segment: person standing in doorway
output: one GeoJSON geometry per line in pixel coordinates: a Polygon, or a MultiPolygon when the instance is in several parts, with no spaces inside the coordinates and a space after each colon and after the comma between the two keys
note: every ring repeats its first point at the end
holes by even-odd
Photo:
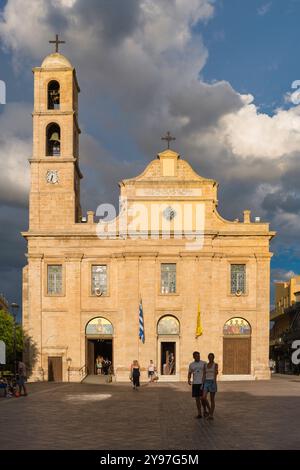
{"type": "Polygon", "coordinates": [[[170,353],[169,358],[169,373],[170,375],[174,375],[175,373],[175,357],[173,353],[170,353]]]}
{"type": "Polygon", "coordinates": [[[137,360],[134,360],[132,364],[131,365],[131,375],[133,387],[134,390],[138,390],[138,388],[136,388],[140,386],[140,366],[137,360]]]}
{"type": "Polygon", "coordinates": [[[98,355],[96,359],[96,373],[97,375],[101,375],[102,373],[102,358],[98,355]]]}
{"type": "Polygon", "coordinates": [[[203,411],[205,417],[209,415],[207,411],[207,404],[202,402],[203,384],[203,379],[205,371],[206,363],[205,361],[200,360],[200,354],[197,350],[193,354],[194,362],[190,363],[188,373],[188,384],[192,386],[192,397],[195,398],[198,413],[196,417],[198,419],[202,418],[201,403],[203,406],[203,411]],[[193,379],[191,383],[191,381],[193,375],[193,379]]]}
{"type": "Polygon", "coordinates": [[[24,394],[24,396],[27,396],[27,390],[25,384],[27,377],[26,366],[24,362],[20,361],[18,363],[18,380],[17,382],[19,390],[20,395],[21,395],[23,390],[24,394]]]}
{"type": "Polygon", "coordinates": [[[203,402],[207,407],[210,410],[208,418],[212,420],[215,408],[215,395],[217,391],[217,384],[218,364],[215,363],[214,360],[215,357],[213,353],[208,354],[208,362],[205,369],[204,375],[204,379],[203,396],[202,398],[203,402]],[[210,393],[210,406],[209,406],[207,398],[208,393],[210,393]]]}

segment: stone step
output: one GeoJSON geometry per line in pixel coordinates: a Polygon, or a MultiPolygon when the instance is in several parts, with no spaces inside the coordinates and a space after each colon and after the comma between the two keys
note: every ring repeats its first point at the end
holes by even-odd
{"type": "Polygon", "coordinates": [[[111,376],[107,375],[99,375],[89,374],[91,375],[87,375],[82,381],[82,383],[96,384],[100,384],[113,383],[114,381],[114,377],[112,377],[112,380],[110,380],[111,376]]]}
{"type": "Polygon", "coordinates": [[[158,378],[158,382],[168,382],[166,383],[179,382],[180,380],[180,379],[179,375],[159,375],[158,378]]]}

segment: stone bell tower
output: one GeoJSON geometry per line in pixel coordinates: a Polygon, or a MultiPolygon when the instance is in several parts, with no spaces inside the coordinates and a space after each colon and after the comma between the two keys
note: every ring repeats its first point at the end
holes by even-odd
{"type": "Polygon", "coordinates": [[[33,154],[30,160],[31,170],[30,209],[30,229],[62,228],[78,222],[81,218],[80,195],[80,180],[82,176],[79,167],[79,138],[80,130],[78,124],[78,94],[80,90],[77,82],[75,70],[66,57],[58,52],[58,46],[60,42],[56,37],[56,52],[49,55],[45,58],[41,66],[33,68],[34,78],[33,144],[33,154]]]}

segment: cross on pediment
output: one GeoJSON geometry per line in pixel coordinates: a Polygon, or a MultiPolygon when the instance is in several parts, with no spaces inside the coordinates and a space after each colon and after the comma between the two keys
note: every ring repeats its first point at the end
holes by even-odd
{"type": "Polygon", "coordinates": [[[171,136],[171,134],[169,130],[166,134],[166,136],[162,137],[161,136],[161,140],[166,140],[168,143],[168,150],[170,147],[170,142],[176,140],[176,138],[171,136]]]}
{"type": "Polygon", "coordinates": [[[57,33],[56,35],[56,39],[54,40],[50,40],[49,43],[51,44],[55,44],[55,52],[58,53],[59,51],[59,44],[65,44],[65,41],[59,40],[59,37],[57,33]]]}

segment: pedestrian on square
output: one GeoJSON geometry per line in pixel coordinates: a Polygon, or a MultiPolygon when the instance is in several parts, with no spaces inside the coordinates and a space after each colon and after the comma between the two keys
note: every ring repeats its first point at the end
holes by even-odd
{"type": "Polygon", "coordinates": [[[175,373],[175,357],[173,353],[170,353],[169,358],[169,373],[170,375],[174,375],[175,373]]]}
{"type": "Polygon", "coordinates": [[[109,375],[109,371],[111,364],[111,360],[110,362],[109,358],[106,358],[105,363],[105,375],[109,375]]]}
{"type": "Polygon", "coordinates": [[[138,388],[136,388],[140,386],[140,366],[138,361],[136,360],[135,359],[131,365],[131,376],[134,390],[138,390],[138,388]]]}
{"type": "Polygon", "coordinates": [[[103,358],[98,355],[96,359],[96,373],[97,375],[101,375],[102,373],[102,364],[103,358]]]}
{"type": "Polygon", "coordinates": [[[155,370],[155,366],[152,359],[151,361],[150,359],[150,363],[148,367],[148,374],[149,382],[154,382],[155,370]]]}
{"type": "Polygon", "coordinates": [[[3,390],[4,397],[6,397],[7,393],[8,385],[6,380],[1,378],[0,379],[0,389],[4,389],[3,390]]]}
{"type": "Polygon", "coordinates": [[[207,407],[210,411],[209,414],[208,419],[212,420],[215,408],[215,395],[217,391],[217,385],[218,365],[214,361],[215,356],[212,352],[208,356],[208,362],[205,369],[204,376],[204,381],[203,394],[202,401],[207,407]],[[208,393],[210,393],[210,406],[207,399],[207,398],[208,393]]]}
{"type": "Polygon", "coordinates": [[[22,393],[22,389],[24,393],[24,396],[27,396],[27,390],[25,384],[27,378],[26,367],[25,363],[21,361],[19,361],[18,364],[18,380],[17,382],[18,384],[20,396],[22,393]]]}
{"type": "Polygon", "coordinates": [[[192,386],[192,397],[195,398],[198,413],[196,417],[199,419],[202,418],[201,404],[203,407],[204,416],[206,417],[210,414],[207,410],[207,404],[204,402],[202,402],[203,384],[203,379],[205,371],[206,363],[205,361],[200,360],[200,354],[197,350],[193,354],[194,362],[190,363],[188,373],[188,384],[192,386]],[[191,382],[192,375],[194,380],[191,382]]]}

